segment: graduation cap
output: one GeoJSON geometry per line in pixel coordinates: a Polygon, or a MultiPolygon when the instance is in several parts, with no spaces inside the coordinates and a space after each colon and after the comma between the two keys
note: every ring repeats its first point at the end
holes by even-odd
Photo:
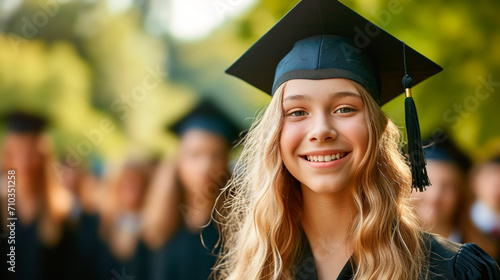
{"type": "Polygon", "coordinates": [[[47,124],[47,120],[43,117],[38,115],[17,111],[13,112],[7,114],[3,117],[6,123],[7,130],[10,132],[23,133],[39,133],[43,131],[47,124]]]}
{"type": "Polygon", "coordinates": [[[240,130],[238,125],[212,102],[206,99],[197,104],[188,114],[169,127],[169,129],[181,137],[188,131],[195,129],[199,129],[222,136],[225,139],[231,144],[238,138],[240,130]]]}
{"type": "Polygon", "coordinates": [[[425,159],[422,147],[418,119],[414,102],[411,96],[411,87],[442,70],[442,68],[404,43],[336,0],[302,0],[225,71],[271,95],[283,83],[292,79],[314,79],[345,78],[358,82],[367,89],[380,106],[406,91],[405,105],[409,160],[412,171],[412,187],[420,191],[430,184],[425,167],[425,159]]]}
{"type": "Polygon", "coordinates": [[[449,137],[442,141],[432,141],[428,140],[424,141],[424,151],[426,159],[431,160],[450,163],[455,165],[462,169],[462,171],[468,171],[471,165],[470,159],[456,146],[452,140],[449,137]]]}

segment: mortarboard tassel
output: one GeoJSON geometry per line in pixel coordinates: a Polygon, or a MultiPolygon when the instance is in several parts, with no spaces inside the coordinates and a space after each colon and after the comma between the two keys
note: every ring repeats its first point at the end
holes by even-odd
{"type": "Polygon", "coordinates": [[[403,41],[403,53],[405,74],[402,80],[403,87],[405,88],[405,119],[407,136],[409,161],[412,175],[412,189],[414,189],[421,192],[425,190],[425,187],[431,185],[427,174],[425,157],[422,145],[418,117],[415,104],[411,94],[411,89],[413,81],[411,77],[407,74],[406,67],[405,44],[403,41]]]}

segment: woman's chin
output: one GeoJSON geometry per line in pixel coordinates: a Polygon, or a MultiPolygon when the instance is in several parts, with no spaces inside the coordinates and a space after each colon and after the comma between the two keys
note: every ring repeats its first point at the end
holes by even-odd
{"type": "Polygon", "coordinates": [[[306,191],[311,192],[317,194],[333,194],[338,193],[347,189],[349,185],[345,182],[332,182],[331,180],[325,181],[317,180],[314,182],[301,183],[303,192],[306,191]]]}

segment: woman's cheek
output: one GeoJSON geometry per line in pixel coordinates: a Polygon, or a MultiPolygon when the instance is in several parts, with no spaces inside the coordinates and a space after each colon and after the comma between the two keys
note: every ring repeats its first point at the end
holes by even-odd
{"type": "Polygon", "coordinates": [[[282,129],[280,139],[280,145],[282,156],[285,157],[293,156],[294,151],[298,147],[305,136],[305,126],[297,123],[289,123],[285,122],[282,129]]]}
{"type": "Polygon", "coordinates": [[[353,141],[355,145],[359,150],[358,156],[363,157],[367,150],[368,146],[369,135],[368,131],[368,127],[366,123],[364,114],[360,114],[353,118],[348,122],[345,123],[346,127],[343,129],[344,133],[347,133],[347,137],[353,141]]]}

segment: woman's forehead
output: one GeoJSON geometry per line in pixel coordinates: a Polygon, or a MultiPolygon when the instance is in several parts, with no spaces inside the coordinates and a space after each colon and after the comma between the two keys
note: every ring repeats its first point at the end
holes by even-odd
{"type": "Polygon", "coordinates": [[[284,87],[283,100],[304,99],[313,99],[316,97],[334,97],[336,98],[349,96],[354,97],[361,97],[358,89],[351,80],[340,78],[334,78],[330,79],[313,80],[309,79],[296,79],[288,81],[284,87]]]}

